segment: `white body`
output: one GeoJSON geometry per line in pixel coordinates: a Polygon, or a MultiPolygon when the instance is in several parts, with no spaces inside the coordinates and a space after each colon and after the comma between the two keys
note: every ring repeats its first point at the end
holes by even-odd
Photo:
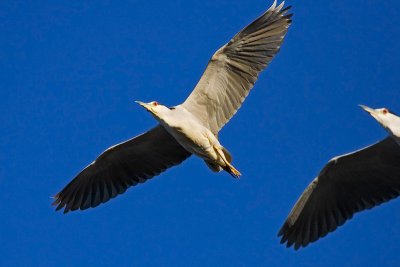
{"type": "Polygon", "coordinates": [[[198,156],[206,161],[212,162],[220,166],[225,166],[227,161],[224,153],[218,153],[223,150],[223,148],[218,140],[214,135],[207,127],[203,126],[199,120],[182,106],[180,105],[172,109],[162,109],[162,117],[154,116],[160,123],[177,141],[181,145],[189,152],[198,156]]]}

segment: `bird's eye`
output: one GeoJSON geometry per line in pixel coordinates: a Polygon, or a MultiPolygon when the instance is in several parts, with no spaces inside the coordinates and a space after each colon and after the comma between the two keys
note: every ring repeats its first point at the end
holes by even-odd
{"type": "Polygon", "coordinates": [[[158,104],[158,103],[159,102],[153,101],[152,105],[155,106],[159,105],[158,104]]]}
{"type": "Polygon", "coordinates": [[[386,109],[382,109],[384,110],[382,111],[385,116],[388,112],[389,111],[385,108],[386,109]]]}

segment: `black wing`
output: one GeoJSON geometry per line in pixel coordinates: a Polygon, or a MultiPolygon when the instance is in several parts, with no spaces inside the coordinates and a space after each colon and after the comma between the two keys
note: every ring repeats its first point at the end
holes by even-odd
{"type": "Polygon", "coordinates": [[[159,125],[149,131],[120,144],[111,147],[104,152],[92,163],[83,170],[63,189],[56,195],[53,205],[57,205],[56,211],[63,208],[65,213],[79,209],[84,210],[98,205],[107,201],[116,196],[125,192],[127,188],[143,182],[159,174],[168,168],[173,166],[179,164],[191,155],[160,125],[159,125]]]}
{"type": "Polygon", "coordinates": [[[281,243],[287,242],[287,248],[294,244],[295,249],[306,246],[333,231],[339,226],[352,217],[354,213],[376,206],[399,196],[400,192],[400,147],[392,137],[387,138],[373,145],[355,152],[332,159],[323,169],[317,178],[312,181],[297,201],[280,231],[278,236],[282,236],[281,243]]]}

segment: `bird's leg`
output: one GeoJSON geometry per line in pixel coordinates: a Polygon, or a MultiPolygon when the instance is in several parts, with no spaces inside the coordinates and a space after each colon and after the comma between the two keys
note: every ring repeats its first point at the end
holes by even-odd
{"type": "Polygon", "coordinates": [[[241,175],[241,174],[226,158],[224,153],[223,152],[222,148],[214,146],[214,149],[223,161],[226,164],[223,166],[221,165],[222,168],[226,171],[232,176],[235,178],[239,178],[241,175]]]}
{"type": "Polygon", "coordinates": [[[235,178],[240,178],[241,174],[236,168],[229,163],[228,163],[226,167],[223,167],[223,169],[229,173],[229,174],[235,178]]]}

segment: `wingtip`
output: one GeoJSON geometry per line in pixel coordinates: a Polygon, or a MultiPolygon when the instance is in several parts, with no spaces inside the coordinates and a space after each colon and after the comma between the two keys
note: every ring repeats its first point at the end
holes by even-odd
{"type": "Polygon", "coordinates": [[[278,233],[277,236],[279,237],[283,236],[283,228],[281,228],[278,233]]]}
{"type": "Polygon", "coordinates": [[[56,194],[56,195],[50,197],[52,200],[53,198],[53,201],[51,205],[54,206],[58,205],[61,201],[60,202],[59,195],[60,194],[56,194]]]}
{"type": "Polygon", "coordinates": [[[55,211],[57,211],[61,210],[64,206],[65,205],[60,204],[56,207],[55,211]]]}
{"type": "Polygon", "coordinates": [[[281,17],[287,20],[289,24],[292,22],[291,18],[293,17],[293,13],[287,14],[286,14],[292,7],[291,5],[284,7],[285,1],[283,1],[278,5],[276,0],[275,0],[268,10],[267,9],[266,13],[270,13],[270,12],[274,13],[278,13],[281,17]]]}
{"type": "Polygon", "coordinates": [[[269,7],[267,11],[271,11],[275,9],[277,4],[277,0],[274,0],[274,1],[270,7],[269,7]]]}
{"type": "Polygon", "coordinates": [[[291,248],[292,246],[295,251],[296,251],[303,247],[304,247],[309,243],[305,244],[305,245],[300,242],[297,242],[297,241],[293,239],[289,239],[290,232],[289,234],[288,229],[286,222],[285,223],[282,227],[278,233],[278,237],[281,237],[280,242],[280,244],[285,245],[286,248],[291,248]]]}
{"type": "MultiPolygon", "coordinates": [[[[64,208],[65,206],[66,208],[66,204],[64,203],[62,203],[61,198],[60,200],[59,194],[55,194],[57,195],[51,197],[56,200],[50,205],[54,206],[58,206],[55,209],[56,212],[64,208]]],[[[64,214],[66,213],[65,211],[67,208],[64,209],[64,214]]]]}
{"type": "Polygon", "coordinates": [[[285,1],[282,1],[275,9],[275,11],[280,12],[282,12],[282,8],[284,7],[285,1]]]}
{"type": "Polygon", "coordinates": [[[285,12],[292,8],[292,6],[291,5],[284,7],[281,11],[281,12],[285,12]]]}
{"type": "Polygon", "coordinates": [[[292,22],[293,13],[292,13],[285,15],[285,18],[290,22],[292,22]]]}

